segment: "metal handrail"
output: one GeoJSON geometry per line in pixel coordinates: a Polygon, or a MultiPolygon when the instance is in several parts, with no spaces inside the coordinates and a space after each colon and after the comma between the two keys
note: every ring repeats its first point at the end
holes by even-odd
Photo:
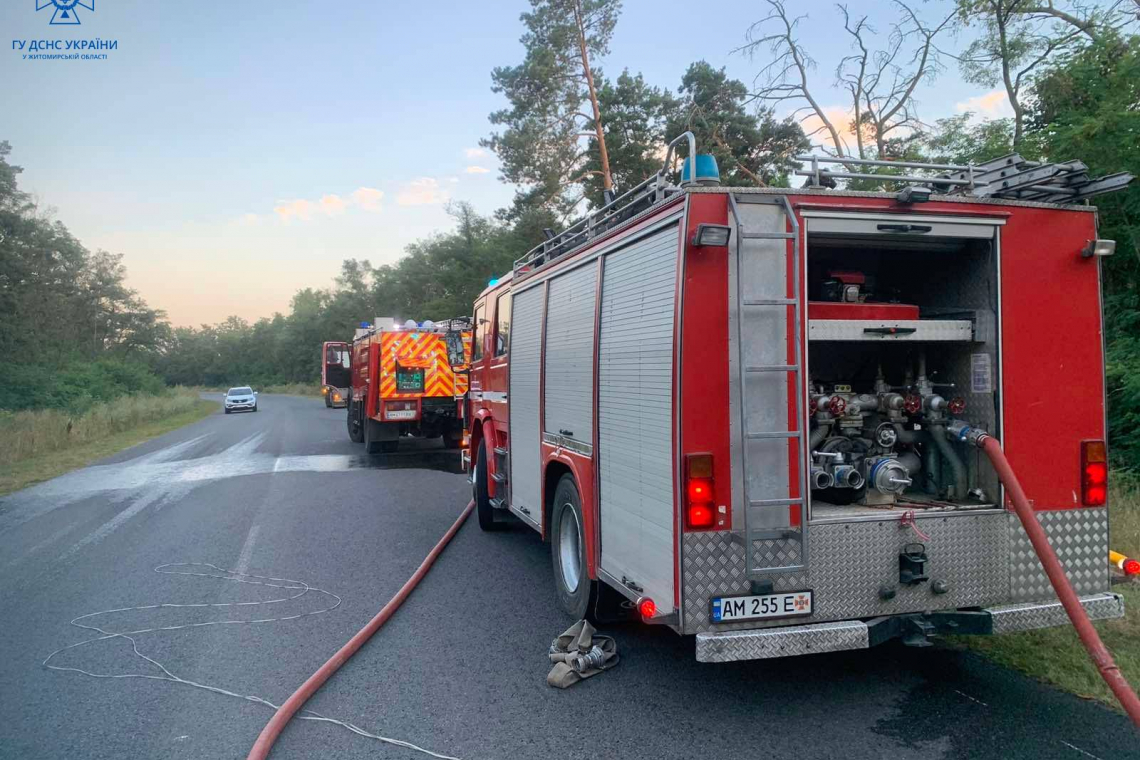
{"type": "Polygon", "coordinates": [[[948,177],[927,177],[911,175],[885,175],[855,172],[839,172],[826,170],[826,176],[831,178],[852,179],[868,179],[918,183],[938,183],[942,185],[964,186],[971,190],[985,183],[977,183],[975,176],[975,168],[971,163],[964,166],[924,162],[902,161],[807,155],[794,157],[798,161],[811,163],[811,170],[795,170],[794,175],[812,177],[814,186],[822,185],[823,170],[819,169],[821,163],[842,164],[846,166],[875,166],[906,169],[919,169],[936,171],[945,173],[956,172],[965,172],[965,178],[955,179],[948,177]]]}

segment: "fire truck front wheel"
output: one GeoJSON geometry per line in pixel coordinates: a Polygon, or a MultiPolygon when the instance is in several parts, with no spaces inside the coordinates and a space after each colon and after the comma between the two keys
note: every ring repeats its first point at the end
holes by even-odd
{"type": "Polygon", "coordinates": [[[559,481],[555,491],[553,507],[551,511],[551,552],[555,583],[559,603],[573,619],[585,619],[591,610],[595,609],[599,591],[597,582],[590,579],[587,572],[584,534],[581,504],[578,490],[571,474],[565,474],[559,481]]]}
{"type": "Polygon", "coordinates": [[[491,504],[487,482],[488,477],[486,443],[481,441],[477,451],[476,462],[472,475],[473,497],[476,503],[476,511],[480,529],[484,531],[494,531],[503,529],[505,525],[505,520],[491,504]]]}

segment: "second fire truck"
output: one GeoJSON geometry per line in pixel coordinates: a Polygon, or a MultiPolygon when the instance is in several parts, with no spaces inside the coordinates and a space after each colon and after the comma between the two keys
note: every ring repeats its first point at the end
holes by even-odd
{"type": "Polygon", "coordinates": [[[462,443],[463,427],[458,414],[456,399],[465,393],[467,386],[466,348],[470,345],[470,325],[453,320],[438,324],[428,321],[418,324],[411,320],[401,325],[391,318],[377,318],[372,325],[364,325],[357,330],[351,348],[351,387],[348,401],[347,424],[350,440],[364,444],[369,453],[396,451],[402,437],[442,437],[446,447],[457,447],[462,443]]]}
{"type": "Polygon", "coordinates": [[[898,177],[898,192],[853,192],[835,189],[835,179],[877,177],[848,158],[830,175],[813,160],[807,186],[795,189],[722,187],[710,157],[701,156],[694,176],[674,185],[665,170],[528,253],[474,302],[475,335],[469,402],[470,448],[466,451],[481,528],[492,530],[509,518],[527,524],[550,542],[555,590],[563,608],[575,618],[595,612],[604,593],[617,593],[645,619],[696,637],[697,660],[724,661],[862,648],[896,637],[918,645],[937,632],[999,633],[1064,624],[1067,619],[998,474],[987,458],[1011,463],[1031,501],[1023,510],[1044,529],[1090,618],[1120,617],[1123,601],[1109,590],[1104,377],[1099,258],[1112,253],[1113,241],[1097,240],[1095,209],[1080,201],[1128,183],[1128,174],[1092,180],[1077,162],[1041,166],[1010,156],[976,167],[895,164],[915,176],[898,177]]]}

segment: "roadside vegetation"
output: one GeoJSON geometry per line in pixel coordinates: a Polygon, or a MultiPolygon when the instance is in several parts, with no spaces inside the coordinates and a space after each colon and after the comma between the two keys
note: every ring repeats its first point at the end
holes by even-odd
{"type": "Polygon", "coordinates": [[[197,393],[182,388],[151,394],[124,395],[110,401],[93,403],[83,412],[75,414],[62,409],[50,408],[0,413],[0,482],[0,495],[43,481],[204,417],[220,408],[217,402],[201,400],[197,393]]]}
{"type": "MultiPolygon", "coordinates": [[[[1119,704],[1100,676],[1071,625],[1043,630],[989,637],[958,637],[950,640],[955,645],[963,645],[982,653],[994,661],[1083,697],[1097,700],[1119,711],[1119,704]]],[[[1126,615],[1123,619],[1097,622],[1095,626],[1125,677],[1133,684],[1140,684],[1140,582],[1130,581],[1114,586],[1113,590],[1124,597],[1126,615]]],[[[1140,552],[1140,478],[1114,473],[1110,494],[1110,532],[1112,548],[1134,557],[1140,552]]]]}
{"type": "MultiPolygon", "coordinates": [[[[252,388],[260,394],[273,394],[303,396],[321,396],[319,380],[308,383],[279,383],[267,385],[252,384],[252,388]]],[[[194,386],[193,390],[204,392],[225,393],[231,386],[194,386]]]]}

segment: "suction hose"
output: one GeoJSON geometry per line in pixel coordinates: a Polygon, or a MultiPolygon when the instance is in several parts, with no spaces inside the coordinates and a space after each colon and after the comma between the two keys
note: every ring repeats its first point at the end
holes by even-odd
{"type": "Polygon", "coordinates": [[[289,721],[304,704],[344,663],[348,661],[391,616],[397,610],[426,574],[442,551],[456,534],[476,505],[473,499],[394,597],[356,634],[284,702],[261,732],[246,760],[263,760],[267,758],[276,740],[289,721]]]}
{"type": "Polygon", "coordinates": [[[1067,577],[1016,476],[996,439],[979,430],[962,426],[948,432],[959,440],[975,445],[986,454],[1003,484],[1026,533],[1058,597],[1096,668],[1135,725],[1140,729],[1140,699],[1124,677],[1097,633],[1067,577]]]}

